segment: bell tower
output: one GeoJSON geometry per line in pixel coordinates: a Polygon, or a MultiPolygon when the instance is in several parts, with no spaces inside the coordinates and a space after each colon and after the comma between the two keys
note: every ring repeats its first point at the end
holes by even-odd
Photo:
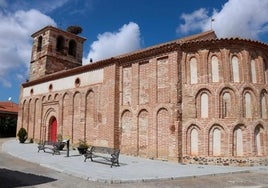
{"type": "Polygon", "coordinates": [[[30,70],[29,81],[31,81],[44,77],[48,75],[59,71],[71,69],[82,65],[83,48],[83,44],[86,39],[75,34],[71,32],[61,30],[57,28],[51,26],[47,26],[42,29],[32,34],[33,41],[31,61],[30,64],[30,70]]]}

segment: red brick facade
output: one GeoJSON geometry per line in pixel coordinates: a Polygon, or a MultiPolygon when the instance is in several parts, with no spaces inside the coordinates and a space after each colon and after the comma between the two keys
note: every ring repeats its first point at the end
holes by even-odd
{"type": "Polygon", "coordinates": [[[51,118],[57,118],[57,134],[61,134],[65,138],[70,138],[72,144],[77,144],[80,139],[84,139],[90,144],[120,148],[122,153],[141,157],[188,163],[234,165],[267,164],[268,148],[267,120],[268,116],[268,100],[267,95],[268,73],[268,46],[259,42],[240,39],[217,39],[214,32],[210,31],[181,39],[162,44],[138,51],[82,66],[78,65],[81,59],[83,38],[51,27],[46,27],[33,35],[34,41],[31,67],[30,82],[24,83],[21,88],[18,127],[25,127],[28,131],[29,137],[36,141],[50,139],[51,118]],[[57,36],[62,36],[65,41],[64,49],[68,52],[68,41],[74,40],[78,48],[74,49],[77,54],[52,53],[57,49],[57,36]],[[56,66],[43,66],[43,59],[50,50],[51,54],[51,65],[54,61],[56,66]],[[39,36],[44,35],[42,44],[48,44],[49,48],[37,49],[39,36]],[[50,40],[46,40],[46,33],[52,32],[50,40]],[[36,72],[36,63],[40,68],[36,72]],[[62,64],[66,70],[62,70],[62,64]]]}
{"type": "Polygon", "coordinates": [[[267,164],[268,146],[267,123],[267,86],[268,82],[267,45],[256,42],[239,39],[217,39],[213,40],[186,43],[182,45],[183,56],[182,59],[182,102],[189,107],[182,107],[182,131],[184,135],[182,139],[183,147],[183,161],[205,164],[213,163],[241,165],[248,164],[267,164]],[[192,58],[196,59],[197,71],[193,74],[197,74],[197,79],[196,83],[191,83],[191,67],[190,63],[192,58]],[[212,58],[216,62],[218,68],[213,71],[212,58]],[[195,147],[195,152],[190,148],[195,147]],[[196,140],[191,137],[199,138],[196,140]],[[217,75],[214,73],[218,71],[217,75]]]}

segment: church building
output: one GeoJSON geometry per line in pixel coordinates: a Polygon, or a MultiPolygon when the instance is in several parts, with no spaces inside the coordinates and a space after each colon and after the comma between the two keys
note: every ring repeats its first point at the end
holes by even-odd
{"type": "Polygon", "coordinates": [[[185,163],[229,165],[268,165],[268,45],[258,41],[238,38],[219,39],[212,30],[107,59],[82,65],[83,43],[86,39],[70,32],[61,30],[51,26],[47,26],[33,34],[33,43],[29,77],[29,81],[22,84],[20,92],[19,110],[17,130],[23,126],[28,132],[28,138],[32,138],[36,142],[48,140],[56,141],[58,135],[70,139],[71,144],[75,146],[81,138],[91,145],[119,148],[122,154],[154,159],[185,163]]]}

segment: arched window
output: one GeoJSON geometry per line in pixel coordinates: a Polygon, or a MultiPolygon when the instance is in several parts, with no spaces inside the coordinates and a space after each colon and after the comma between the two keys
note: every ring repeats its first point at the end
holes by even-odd
{"type": "Polygon", "coordinates": [[[234,147],[235,145],[234,151],[234,155],[237,156],[243,156],[244,151],[243,150],[243,133],[241,128],[237,128],[234,132],[234,147]]]}
{"type": "Polygon", "coordinates": [[[198,130],[195,128],[193,128],[190,134],[190,147],[191,155],[198,155],[198,130]]]}
{"type": "Polygon", "coordinates": [[[157,158],[167,160],[169,155],[169,150],[170,140],[169,142],[170,131],[168,123],[169,123],[169,115],[167,109],[163,109],[165,108],[162,109],[161,108],[157,114],[157,136],[156,140],[157,146],[157,158]]]}
{"type": "Polygon", "coordinates": [[[221,130],[217,128],[216,127],[213,131],[212,136],[212,152],[213,156],[220,156],[221,154],[221,130]]]}
{"type": "Polygon", "coordinates": [[[223,94],[222,101],[222,117],[230,117],[231,115],[231,109],[232,111],[231,106],[231,97],[230,93],[227,92],[223,94]]]}
{"type": "Polygon", "coordinates": [[[138,156],[144,157],[148,155],[149,143],[148,135],[149,131],[149,115],[147,111],[145,110],[143,110],[139,113],[138,118],[138,135],[137,139],[138,147],[137,146],[138,152],[138,156]]]}
{"type": "MultiPolygon", "coordinates": [[[[120,149],[121,151],[126,153],[135,155],[136,150],[136,146],[135,142],[133,142],[137,137],[136,127],[134,126],[132,122],[133,120],[133,115],[130,111],[126,111],[122,114],[121,127],[121,134],[120,149]]],[[[91,134],[92,130],[89,130],[89,133],[91,134]]],[[[96,133],[97,135],[97,132],[96,133]]]]}
{"type": "Polygon", "coordinates": [[[59,36],[57,37],[56,50],[59,52],[63,51],[64,47],[64,38],[61,36],[59,36]]]}
{"type": "Polygon", "coordinates": [[[233,56],[231,60],[232,66],[233,80],[233,82],[240,82],[239,66],[238,60],[239,59],[235,56],[233,56]]]}
{"type": "Polygon", "coordinates": [[[263,155],[264,138],[263,135],[264,137],[263,133],[263,129],[262,125],[257,125],[254,131],[254,137],[255,145],[255,149],[256,155],[260,156],[263,155]]]}
{"type": "Polygon", "coordinates": [[[38,41],[37,50],[38,52],[42,50],[42,43],[43,37],[41,36],[38,37],[38,41]]]}
{"type": "Polygon", "coordinates": [[[267,106],[265,93],[261,93],[261,102],[260,100],[261,104],[261,118],[266,119],[267,119],[267,106]]]}
{"type": "Polygon", "coordinates": [[[251,72],[252,82],[255,83],[257,82],[256,71],[256,65],[254,60],[251,60],[251,72]]]}
{"type": "Polygon", "coordinates": [[[68,54],[75,57],[76,55],[76,42],[74,40],[70,40],[69,43],[69,45],[68,54]]]}
{"type": "Polygon", "coordinates": [[[252,106],[251,95],[247,92],[244,97],[244,102],[245,100],[244,105],[245,103],[244,108],[245,114],[243,115],[247,118],[252,118],[252,106]]]}
{"type": "Polygon", "coordinates": [[[191,58],[190,61],[190,83],[193,84],[197,83],[198,82],[197,67],[197,62],[196,58],[191,58]]]}
{"type": "Polygon", "coordinates": [[[200,108],[201,114],[201,118],[207,118],[208,116],[209,107],[208,104],[209,104],[208,102],[209,98],[208,100],[208,94],[206,93],[202,93],[201,96],[201,103],[200,108]]]}
{"type": "Polygon", "coordinates": [[[211,69],[212,73],[212,82],[219,82],[219,64],[217,56],[212,56],[211,61],[212,71],[211,69]]]}

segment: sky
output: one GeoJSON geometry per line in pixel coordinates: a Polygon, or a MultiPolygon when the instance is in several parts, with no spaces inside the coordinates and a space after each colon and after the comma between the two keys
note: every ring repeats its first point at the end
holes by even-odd
{"type": "Polygon", "coordinates": [[[28,78],[31,54],[32,42],[31,34],[48,25],[54,26],[64,30],[69,26],[74,25],[80,26],[84,31],[79,35],[87,39],[84,45],[83,64],[88,64],[91,57],[95,63],[99,60],[141,49],[194,34],[213,29],[219,38],[226,38],[237,37],[250,39],[268,43],[268,0],[190,0],[88,0],[0,0],[0,101],[6,101],[10,100],[17,103],[19,102],[20,87],[28,78]]]}

